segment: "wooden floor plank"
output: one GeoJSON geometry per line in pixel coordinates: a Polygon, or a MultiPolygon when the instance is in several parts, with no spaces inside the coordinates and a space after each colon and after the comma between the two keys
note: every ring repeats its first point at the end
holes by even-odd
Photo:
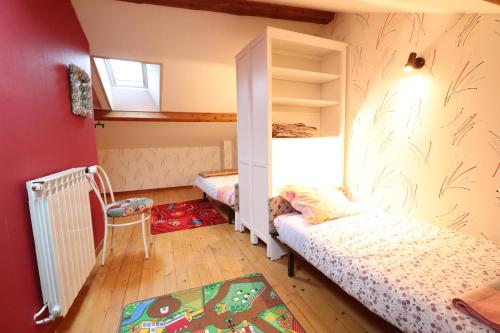
{"type": "MultiPolygon", "coordinates": [[[[108,251],[105,266],[96,265],[79,296],[65,318],[60,321],[57,332],[113,332],[117,330],[124,305],[135,301],[257,272],[262,273],[301,323],[308,333],[363,333],[400,332],[372,313],[308,264],[298,259],[296,276],[292,278],[287,277],[287,257],[272,261],[267,258],[265,244],[250,245],[248,232],[242,233],[234,232],[234,225],[224,224],[219,225],[156,235],[153,236],[153,243],[150,247],[150,260],[145,260],[140,229],[139,226],[118,228],[115,237],[113,251],[108,251]]],[[[151,198],[158,204],[186,201],[201,198],[201,191],[191,188],[167,189],[118,194],[117,199],[138,196],[151,198]]],[[[227,214],[222,208],[221,214],[227,214]]]]}
{"type": "Polygon", "coordinates": [[[133,263],[129,255],[130,255],[130,243],[125,252],[124,258],[119,270],[117,279],[114,286],[102,328],[101,332],[114,332],[118,331],[122,307],[124,300],[131,273],[134,268],[133,263]]]}
{"type": "MultiPolygon", "coordinates": [[[[144,255],[142,248],[142,244],[136,241],[131,244],[131,250],[129,259],[132,263],[132,268],[127,286],[124,297],[124,305],[138,300],[141,280],[142,272],[143,265],[145,260],[144,255]]],[[[139,231],[137,227],[135,233],[139,238],[139,231]]]]}
{"type": "Polygon", "coordinates": [[[200,229],[195,229],[195,233],[193,242],[192,246],[193,248],[194,260],[200,276],[202,285],[210,284],[214,282],[205,254],[209,249],[208,244],[203,240],[205,239],[203,229],[199,228],[200,229]]]}
{"type": "Polygon", "coordinates": [[[113,291],[119,279],[119,272],[124,260],[128,245],[129,245],[133,234],[130,229],[123,229],[115,232],[113,251],[109,251],[106,257],[106,263],[107,267],[99,267],[106,273],[100,289],[95,300],[92,310],[93,313],[86,324],[86,329],[90,332],[101,332],[104,322],[112,301],[113,291]]]}
{"type": "Polygon", "coordinates": [[[175,273],[176,283],[177,287],[181,290],[189,288],[189,281],[186,262],[184,259],[184,240],[183,233],[184,232],[181,231],[172,233],[173,241],[173,256],[174,260],[173,262],[175,269],[175,273]]]}

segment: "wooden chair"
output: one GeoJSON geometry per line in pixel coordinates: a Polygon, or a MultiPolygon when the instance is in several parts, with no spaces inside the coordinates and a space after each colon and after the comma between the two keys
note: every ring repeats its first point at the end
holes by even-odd
{"type": "Polygon", "coordinates": [[[153,206],[153,200],[146,198],[131,198],[118,201],[115,201],[114,194],[107,174],[103,168],[99,166],[87,167],[87,175],[90,185],[98,198],[103,212],[105,226],[101,265],[104,265],[106,252],[108,232],[108,228],[111,228],[111,241],[110,248],[113,249],[113,242],[114,228],[119,227],[134,226],[132,225],[141,224],[143,244],[146,259],[149,259],[148,247],[146,239],[148,237],[151,245],[152,241],[150,231],[150,225],[146,221],[150,222],[151,216],[151,210],[153,206]],[[140,219],[130,222],[117,224],[115,220],[121,217],[135,216],[140,214],[140,219]],[[108,204],[107,192],[110,196],[111,202],[108,204]]]}

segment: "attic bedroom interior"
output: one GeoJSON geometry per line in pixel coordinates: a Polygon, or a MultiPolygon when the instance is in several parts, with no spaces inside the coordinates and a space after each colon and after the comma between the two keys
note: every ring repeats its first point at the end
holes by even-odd
{"type": "Polygon", "coordinates": [[[36,333],[68,332],[173,333],[500,333],[500,10],[499,0],[50,0],[4,0],[0,16],[0,72],[0,139],[5,153],[2,157],[0,240],[4,246],[0,259],[5,271],[0,278],[0,315],[5,332],[36,333]]]}

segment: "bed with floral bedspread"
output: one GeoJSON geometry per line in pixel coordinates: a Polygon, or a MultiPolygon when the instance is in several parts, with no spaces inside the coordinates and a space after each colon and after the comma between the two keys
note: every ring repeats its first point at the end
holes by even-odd
{"type": "Polygon", "coordinates": [[[206,177],[198,176],[194,182],[194,186],[198,187],[202,191],[212,198],[221,202],[233,208],[237,205],[236,194],[236,186],[238,182],[238,175],[229,175],[227,176],[206,177]]]}
{"type": "MultiPolygon", "coordinates": [[[[452,306],[452,298],[490,282],[500,277],[500,249],[495,243],[417,221],[380,212],[372,212],[334,220],[302,229],[305,234],[301,255],[308,261],[348,293],[357,299],[372,311],[406,332],[493,332],[495,331],[475,319],[460,312],[452,306]]],[[[285,222],[279,226],[279,233],[287,233],[287,227],[285,222]]]]}

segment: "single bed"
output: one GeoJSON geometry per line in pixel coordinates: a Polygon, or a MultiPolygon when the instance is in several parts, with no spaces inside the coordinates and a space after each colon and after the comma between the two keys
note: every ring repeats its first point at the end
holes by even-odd
{"type": "Polygon", "coordinates": [[[206,177],[198,176],[195,181],[193,185],[200,189],[204,194],[205,197],[208,196],[213,199],[221,202],[226,205],[230,207],[232,213],[229,217],[229,222],[234,221],[235,212],[237,209],[237,192],[236,188],[238,183],[238,174],[234,175],[220,176],[206,177]]]}
{"type": "MultiPolygon", "coordinates": [[[[452,306],[451,300],[455,297],[492,281],[500,276],[500,248],[492,242],[465,235],[425,223],[380,212],[371,212],[329,221],[318,225],[309,225],[299,213],[293,212],[277,216],[274,221],[278,239],[318,269],[348,293],[374,312],[405,332],[494,332],[493,329],[460,312],[452,306]]],[[[289,274],[293,274],[293,251],[289,263],[289,274]]]]}

